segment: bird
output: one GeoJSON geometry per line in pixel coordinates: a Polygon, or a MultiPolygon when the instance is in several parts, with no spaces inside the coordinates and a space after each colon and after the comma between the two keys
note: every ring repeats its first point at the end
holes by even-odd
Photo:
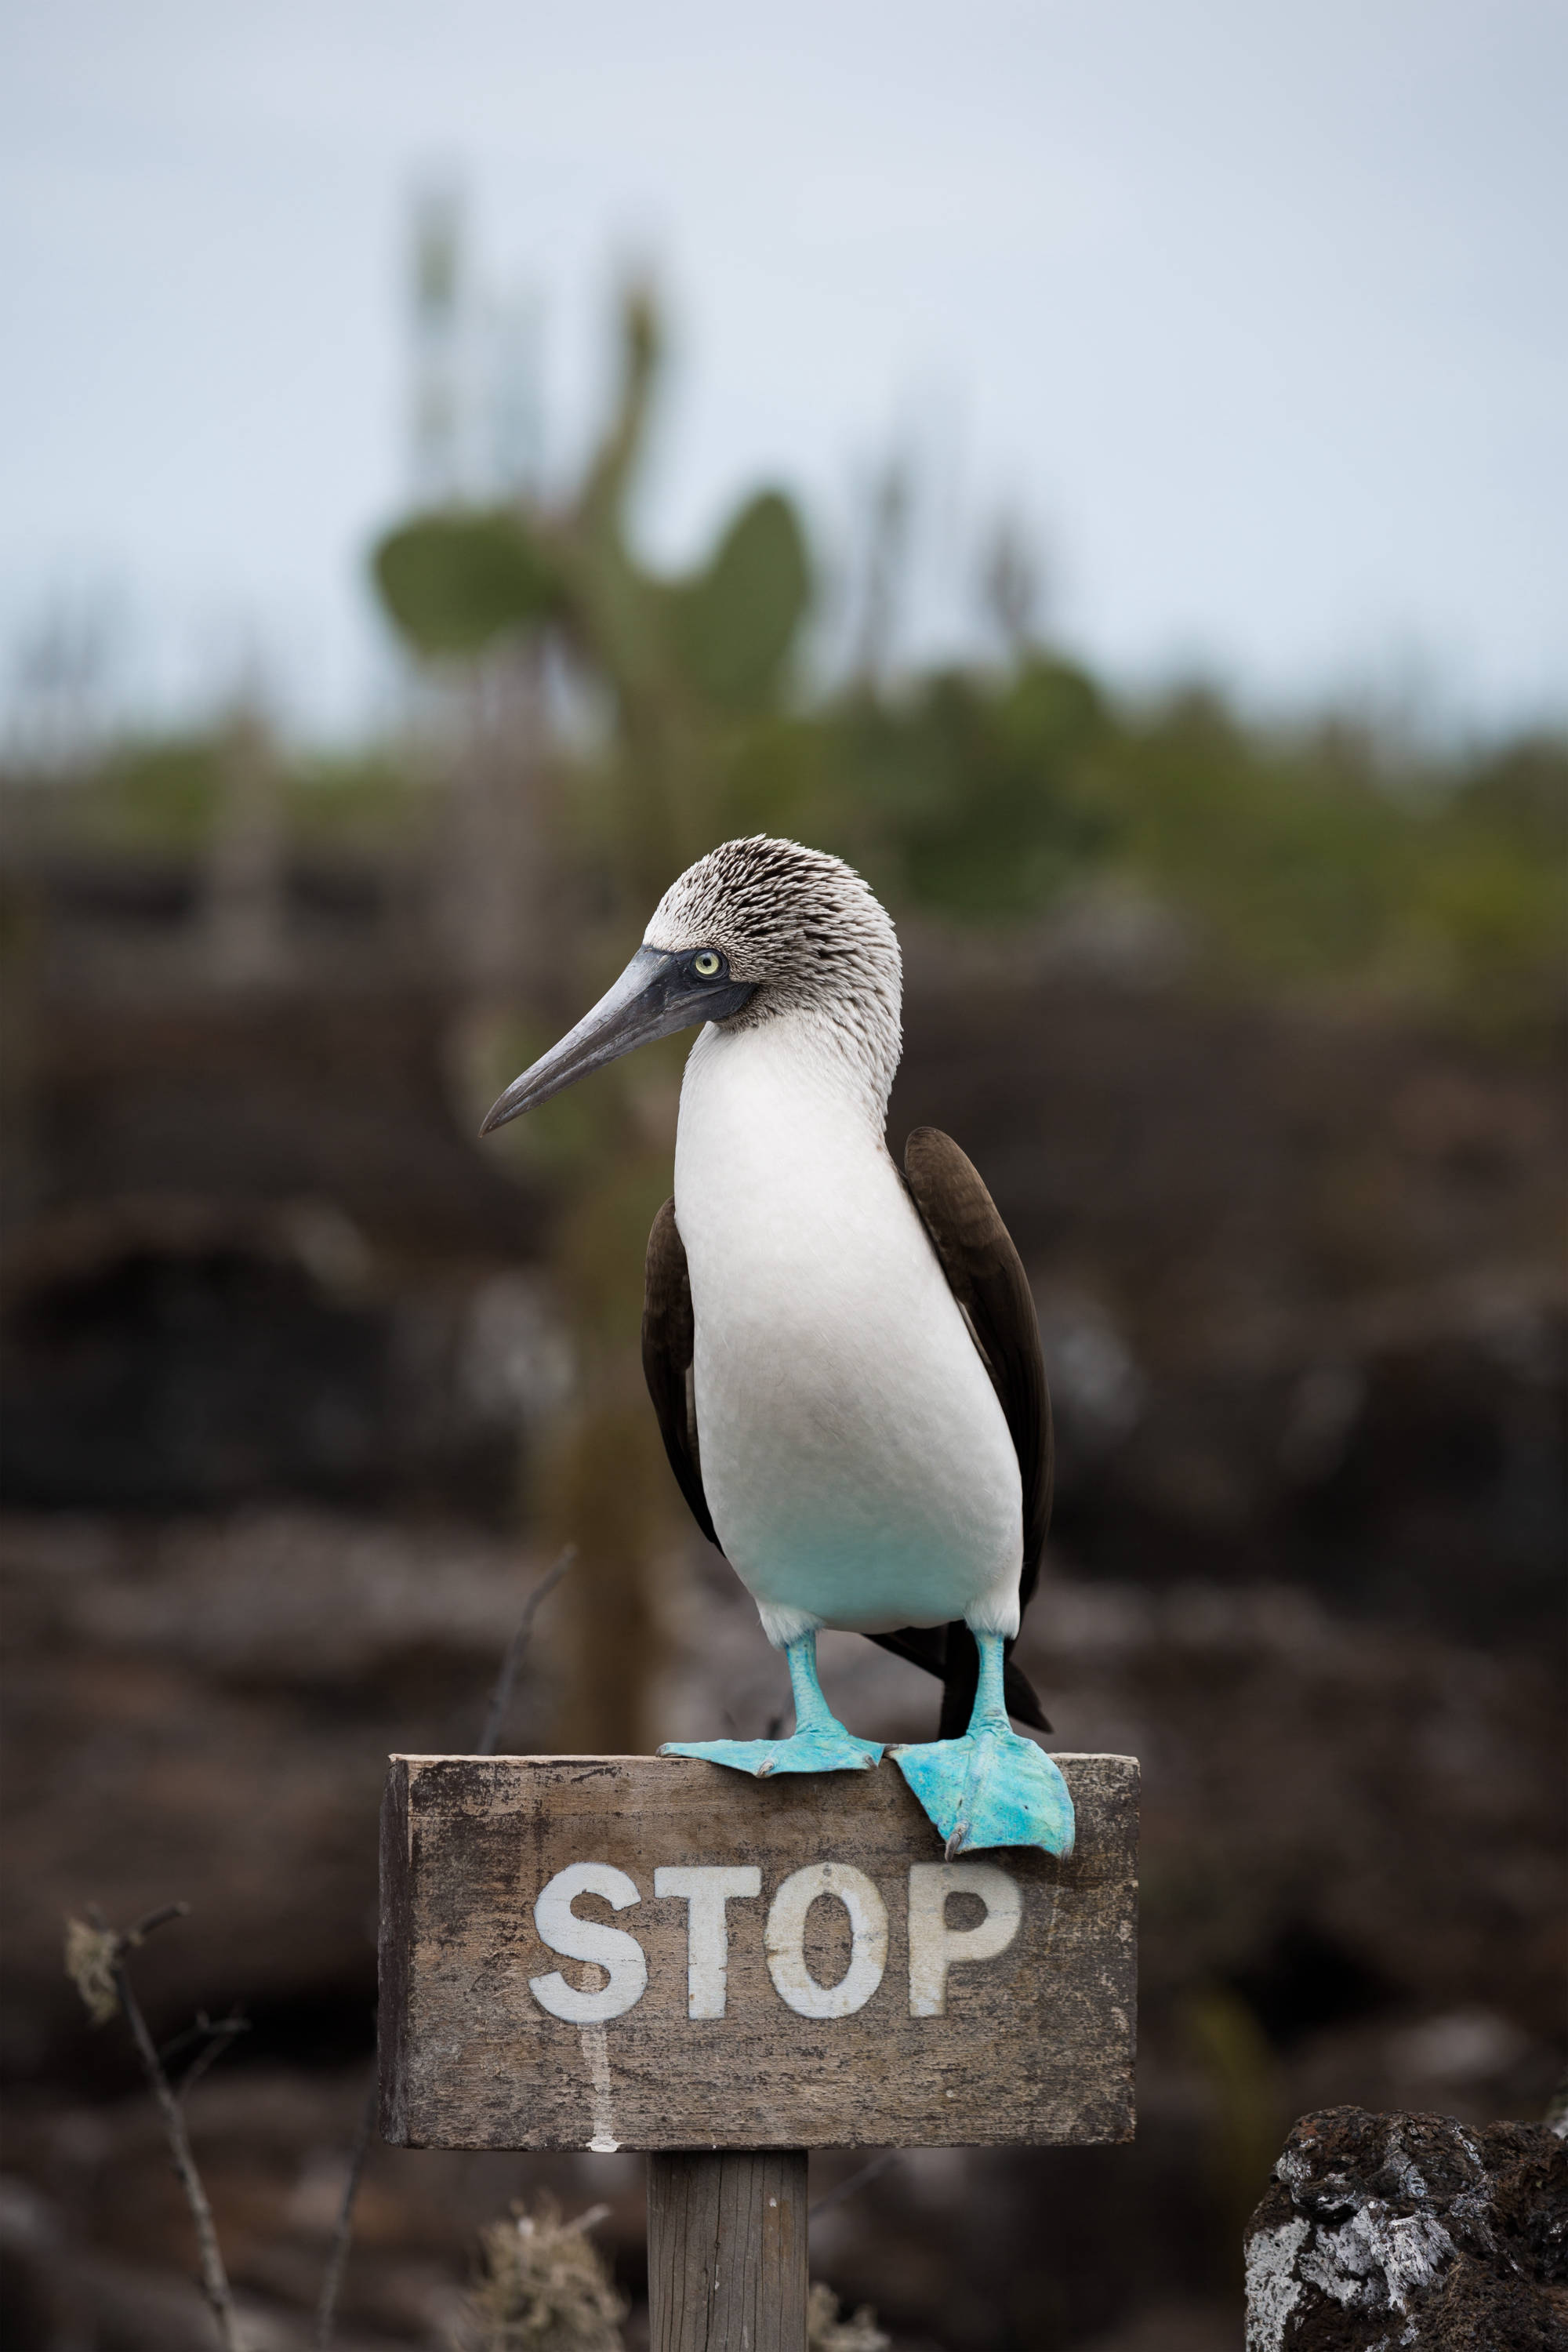
{"type": "Polygon", "coordinates": [[[938,1738],[887,1750],[942,1839],[948,1861],[972,1849],[1028,1845],[1062,1857],[1073,1850],[1074,1808],[1058,1765],[1008,1718],[1049,1729],[1035,1693],[1008,1654],[1038,1576],[1051,1500],[1051,1423],[1038,1327],[1020,1257],[980,1176],[955,1141],[929,1126],[910,1133],[900,1170],[886,1141],[888,1099],[902,1050],[900,951],[894,922],[864,878],[836,856],[793,841],[761,835],[719,844],[666,889],[629,963],[598,1004],[500,1095],[482,1123],[487,1135],[643,1043],[697,1027],[680,1087],[672,1195],[655,1217],[647,1256],[642,1343],[644,1371],[671,1468],[698,1525],[739,1573],[790,1674],[796,1725],[786,1738],[668,1742],[664,1749],[758,1776],[876,1769],[885,1751],[834,1717],[817,1678],[818,1632],[855,1630],[943,1679],[938,1738]]]}

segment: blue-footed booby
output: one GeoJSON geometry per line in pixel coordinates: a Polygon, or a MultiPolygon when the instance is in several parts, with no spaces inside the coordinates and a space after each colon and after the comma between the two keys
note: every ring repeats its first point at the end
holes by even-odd
{"type": "Polygon", "coordinates": [[[943,1678],[938,1740],[889,1751],[953,1857],[969,1848],[1017,1844],[1070,1852],[1074,1811],[1059,1769],[1007,1717],[1048,1728],[1031,1687],[1007,1655],[1038,1572],[1051,1496],[1050,1418],[1037,1318],[1018,1255],[979,1175],[954,1141],[929,1127],[910,1134],[901,1174],[885,1142],[886,1105],[901,1050],[901,961],[893,922],[862,878],[836,857],[782,839],[725,842],[667,889],[629,965],[597,1006],[502,1094],[483,1122],[487,1133],[639,1044],[700,1024],[681,1084],[673,1195],[655,1219],[647,1253],[643,1336],[644,1370],[671,1466],[701,1531],[721,1549],[752,1595],[769,1640],[787,1654],[796,1724],[788,1739],[670,1743],[667,1749],[759,1775],[872,1769],[884,1752],[835,1718],[816,1679],[816,1637],[822,1627],[858,1631],[943,1678]]]}

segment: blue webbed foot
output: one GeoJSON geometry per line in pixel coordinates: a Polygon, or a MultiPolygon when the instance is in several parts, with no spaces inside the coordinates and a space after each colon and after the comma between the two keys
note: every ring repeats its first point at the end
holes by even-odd
{"type": "Polygon", "coordinates": [[[697,1757],[763,1778],[782,1774],[871,1769],[879,1762],[883,1750],[879,1744],[858,1738],[837,1724],[797,1730],[790,1738],[665,1743],[660,1754],[697,1757]]]}
{"type": "Polygon", "coordinates": [[[1075,1832],[1074,1809],[1063,1778],[1052,1757],[1007,1726],[973,1727],[961,1738],[891,1749],[891,1757],[944,1842],[947,1860],[974,1848],[1033,1845],[1059,1857],[1071,1854],[1075,1832]]]}
{"type": "Polygon", "coordinates": [[[949,1861],[973,1848],[1035,1845],[1059,1858],[1071,1854],[1075,1835],[1074,1808],[1060,1769],[1047,1752],[1010,1728],[1003,1700],[1004,1643],[1000,1635],[977,1633],[981,1672],[969,1728],[962,1738],[891,1749],[892,1759],[942,1839],[949,1861]]]}
{"type": "Polygon", "coordinates": [[[725,1740],[665,1743],[660,1754],[696,1757],[763,1778],[784,1774],[873,1769],[883,1754],[881,1744],[856,1738],[833,1716],[821,1691],[816,1671],[816,1636],[813,1632],[790,1643],[786,1653],[795,1703],[796,1730],[788,1739],[725,1740]]]}

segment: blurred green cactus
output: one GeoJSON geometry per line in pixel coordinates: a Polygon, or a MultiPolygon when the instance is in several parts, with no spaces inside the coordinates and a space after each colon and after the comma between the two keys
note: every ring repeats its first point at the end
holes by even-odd
{"type": "Polygon", "coordinates": [[[810,599],[812,579],[804,530],[793,505],[776,489],[749,499],[727,525],[707,563],[686,579],[661,580],[637,561],[627,541],[624,509],[644,446],[662,348],[657,310],[646,288],[633,287],[622,304],[620,381],[616,405],[576,496],[557,509],[447,508],[414,517],[384,536],[373,553],[373,572],[382,604],[410,647],[424,657],[477,656],[504,638],[553,624],[615,690],[630,732],[639,732],[639,704],[651,695],[681,700],[700,719],[753,713],[775,699],[810,599]]]}
{"type": "Polygon", "coordinates": [[[425,656],[477,655],[503,635],[536,626],[554,616],[561,608],[560,586],[545,548],[527,519],[511,509],[432,512],[395,530],[380,541],[374,557],[375,583],[387,612],[409,644],[425,656]]]}
{"type": "Polygon", "coordinates": [[[689,683],[718,711],[742,713],[760,709],[774,699],[810,600],[811,576],[804,533],[793,505],[778,491],[768,491],[751,499],[730,523],[706,569],[668,592],[667,611],[672,650],[689,683]]]}

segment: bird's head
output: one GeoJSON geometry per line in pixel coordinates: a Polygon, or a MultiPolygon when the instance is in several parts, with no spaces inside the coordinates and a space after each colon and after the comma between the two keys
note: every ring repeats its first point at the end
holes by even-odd
{"type": "Polygon", "coordinates": [[[482,1122],[485,1134],[550,1098],[574,1081],[645,1043],[711,1022],[731,1032],[749,1030],[790,1014],[808,1023],[851,1059],[876,1099],[884,1103],[899,1055],[901,964],[892,919],[860,877],[837,857],[788,841],[757,836],[722,844],[690,866],[666,891],[629,965],[604,997],[566,1036],[506,1089],[482,1122]]]}

